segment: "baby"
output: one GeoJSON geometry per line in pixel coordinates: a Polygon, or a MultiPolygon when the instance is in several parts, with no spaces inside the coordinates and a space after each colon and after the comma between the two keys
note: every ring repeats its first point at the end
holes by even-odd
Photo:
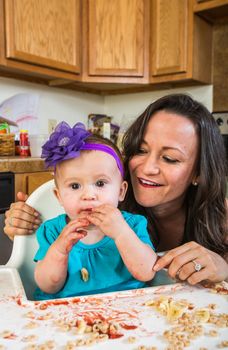
{"type": "Polygon", "coordinates": [[[35,270],[35,280],[39,288],[35,291],[35,299],[48,299],[140,288],[145,286],[145,282],[151,280],[154,275],[153,267],[157,257],[155,253],[147,231],[147,221],[143,216],[121,211],[117,208],[119,201],[123,201],[127,188],[127,184],[124,180],[124,173],[123,164],[120,152],[112,142],[106,139],[91,135],[85,128],[83,124],[77,123],[72,129],[67,123],[61,122],[43,146],[42,156],[45,160],[47,166],[53,166],[55,170],[55,194],[66,213],[43,223],[37,231],[37,237],[39,248],[34,259],[37,263],[35,270]]]}

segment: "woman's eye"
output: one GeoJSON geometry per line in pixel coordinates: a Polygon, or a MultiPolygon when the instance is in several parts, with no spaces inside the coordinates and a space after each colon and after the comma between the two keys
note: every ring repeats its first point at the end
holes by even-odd
{"type": "Polygon", "coordinates": [[[163,156],[163,159],[168,163],[177,163],[178,161],[179,160],[175,159],[165,156],[163,156]]]}
{"type": "Polygon", "coordinates": [[[105,184],[105,182],[101,180],[100,180],[96,182],[96,186],[101,187],[103,187],[105,184]]]}
{"type": "Polygon", "coordinates": [[[75,190],[80,188],[80,184],[76,183],[72,183],[74,184],[71,184],[71,188],[75,190]]]}
{"type": "Polygon", "coordinates": [[[138,148],[137,154],[146,154],[147,152],[145,149],[141,148],[139,150],[138,148]]]}

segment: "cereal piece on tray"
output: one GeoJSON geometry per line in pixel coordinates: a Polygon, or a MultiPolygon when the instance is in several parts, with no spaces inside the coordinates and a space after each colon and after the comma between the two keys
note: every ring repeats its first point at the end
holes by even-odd
{"type": "Polygon", "coordinates": [[[223,341],[217,345],[217,348],[221,348],[219,349],[223,348],[227,348],[228,346],[228,339],[227,341],[223,341]]]}

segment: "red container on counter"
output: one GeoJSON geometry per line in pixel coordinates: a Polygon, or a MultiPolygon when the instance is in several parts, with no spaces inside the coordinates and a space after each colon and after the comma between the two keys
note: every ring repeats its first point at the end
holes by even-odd
{"type": "Polygon", "coordinates": [[[20,130],[20,156],[28,156],[30,155],[29,144],[28,135],[28,131],[26,130],[20,130]]]}

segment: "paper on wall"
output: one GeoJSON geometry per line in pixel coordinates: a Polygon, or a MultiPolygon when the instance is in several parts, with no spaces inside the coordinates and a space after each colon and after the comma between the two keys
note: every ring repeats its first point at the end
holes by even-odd
{"type": "Polygon", "coordinates": [[[11,126],[11,131],[17,133],[21,129],[27,129],[29,134],[38,134],[38,115],[39,95],[37,94],[25,93],[21,93],[13,96],[4,101],[0,105],[0,116],[9,120],[17,124],[18,127],[11,126]]]}

